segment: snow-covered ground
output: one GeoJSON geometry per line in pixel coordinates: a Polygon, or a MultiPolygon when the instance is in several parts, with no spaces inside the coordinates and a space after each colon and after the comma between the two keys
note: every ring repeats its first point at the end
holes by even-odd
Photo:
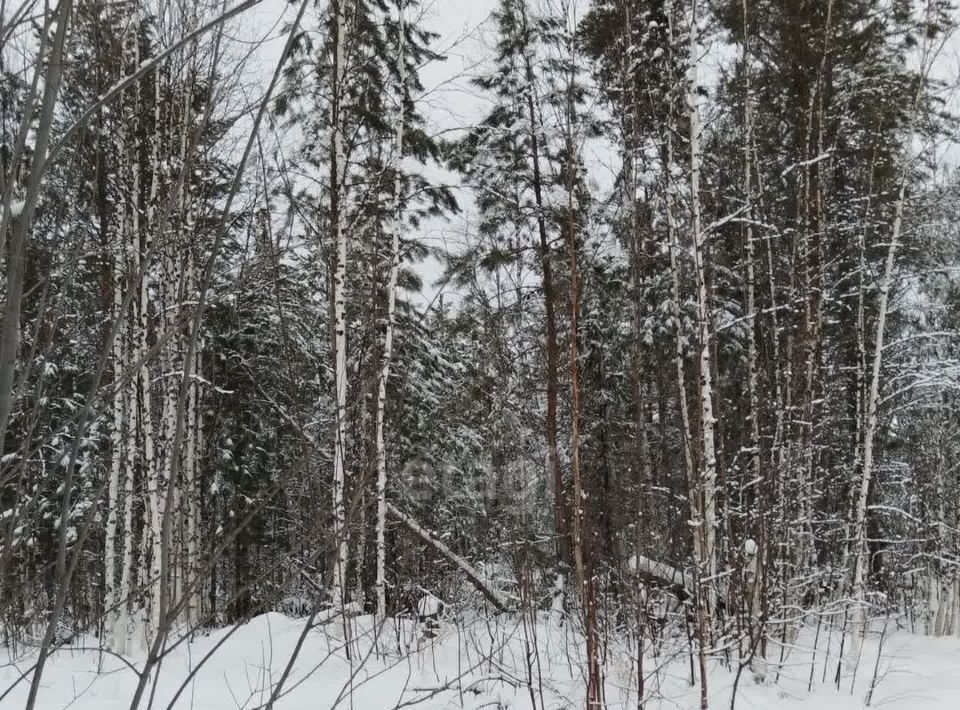
{"type": "MultiPolygon", "coordinates": [[[[534,625],[493,617],[460,624],[443,623],[436,636],[409,622],[391,623],[381,636],[387,654],[377,654],[371,641],[372,619],[363,617],[354,620],[355,636],[348,656],[341,622],[318,626],[309,632],[273,706],[279,710],[342,708],[369,710],[414,707],[432,710],[459,708],[561,709],[582,707],[581,645],[575,632],[542,619],[534,625]]],[[[899,710],[955,710],[960,704],[960,638],[936,639],[888,630],[880,647],[880,633],[874,633],[864,647],[856,674],[843,667],[839,690],[834,682],[839,636],[833,633],[830,655],[826,654],[828,635],[822,628],[813,657],[814,629],[808,628],[786,658],[778,673],[772,666],[766,684],[757,686],[747,670],[741,676],[735,706],[739,710],[797,708],[817,710],[848,710],[864,707],[872,683],[871,707],[899,710]]],[[[197,710],[227,710],[265,707],[285,671],[304,628],[304,621],[272,613],[257,618],[228,635],[226,629],[178,646],[163,661],[151,708],[191,708],[197,710]],[[210,651],[214,651],[189,681],[189,675],[210,651]]],[[[37,705],[44,710],[111,710],[128,707],[137,681],[134,669],[143,659],[121,659],[82,648],[83,642],[61,648],[48,665],[37,705]]],[[[699,708],[699,688],[690,685],[690,660],[687,655],[662,653],[645,657],[646,708],[699,708]]],[[[609,708],[638,708],[634,656],[630,647],[613,645],[607,649],[606,690],[609,708]]],[[[28,692],[25,681],[8,690],[31,666],[31,655],[26,653],[0,669],[0,708],[22,708],[28,692]]],[[[709,674],[710,708],[729,708],[736,673],[716,658],[709,674]]]]}

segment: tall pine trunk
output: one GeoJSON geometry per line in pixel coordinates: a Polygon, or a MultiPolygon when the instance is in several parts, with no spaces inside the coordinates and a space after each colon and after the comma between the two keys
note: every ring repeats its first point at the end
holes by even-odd
{"type": "MultiPolygon", "coordinates": [[[[523,52],[524,72],[526,83],[525,99],[530,141],[530,155],[533,173],[533,188],[541,267],[545,322],[545,352],[546,356],[545,379],[547,401],[544,425],[544,436],[547,449],[548,474],[553,490],[557,558],[560,565],[569,563],[569,537],[567,507],[558,444],[559,355],[557,329],[556,299],[553,269],[553,258],[548,236],[542,165],[541,125],[536,108],[535,84],[536,78],[529,50],[525,47],[523,52]]],[[[528,20],[525,0],[520,5],[521,22],[526,33],[528,20]]]]}
{"type": "Polygon", "coordinates": [[[563,170],[566,192],[566,212],[564,225],[569,260],[570,378],[570,428],[571,472],[573,481],[572,542],[575,567],[583,614],[587,667],[586,708],[601,708],[604,704],[604,693],[599,642],[596,589],[595,580],[590,510],[592,504],[582,476],[581,453],[581,425],[579,349],[580,278],[578,258],[578,241],[580,206],[576,192],[578,181],[578,150],[576,142],[576,49],[572,36],[568,35],[566,50],[568,54],[569,67],[565,92],[564,140],[565,162],[563,170]]]}

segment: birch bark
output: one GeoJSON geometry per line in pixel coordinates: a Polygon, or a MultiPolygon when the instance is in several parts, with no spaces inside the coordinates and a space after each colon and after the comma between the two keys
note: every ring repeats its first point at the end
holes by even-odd
{"type": "Polygon", "coordinates": [[[387,478],[384,427],[387,386],[392,360],[397,287],[400,258],[400,234],[402,227],[402,173],[405,120],[406,82],[406,61],[405,57],[406,7],[402,1],[399,12],[397,63],[399,78],[399,88],[394,127],[395,132],[392,167],[394,171],[393,201],[389,223],[389,231],[391,239],[391,256],[387,288],[387,314],[382,365],[378,380],[376,416],[377,514],[376,529],[376,572],[377,620],[382,623],[386,616],[386,490],[387,478]]]}
{"type": "Polygon", "coordinates": [[[347,248],[342,200],[345,180],[342,103],[345,74],[345,59],[346,21],[344,6],[345,0],[332,0],[335,28],[333,43],[333,71],[331,79],[331,119],[332,131],[330,153],[330,210],[333,242],[336,250],[332,292],[334,323],[333,329],[335,357],[335,432],[333,485],[334,543],[336,547],[332,585],[332,599],[335,607],[343,606],[348,558],[348,543],[346,527],[344,490],[346,481],[345,456],[347,386],[345,302],[345,282],[347,270],[347,248]]]}
{"type": "MultiPolygon", "coordinates": [[[[866,581],[869,559],[866,525],[869,494],[874,474],[875,440],[877,428],[884,346],[890,294],[896,277],[897,259],[907,195],[907,184],[912,161],[905,160],[902,168],[885,262],[880,284],[869,385],[865,410],[866,417],[864,430],[862,471],[855,509],[854,531],[855,555],[852,583],[853,615],[853,627],[848,665],[855,665],[859,657],[868,621],[866,602],[866,581]]],[[[931,66],[943,43],[935,51],[931,36],[926,36],[920,60],[920,69],[916,92],[906,121],[907,133],[911,138],[931,66]]],[[[932,6],[927,4],[928,24],[932,6]]]]}

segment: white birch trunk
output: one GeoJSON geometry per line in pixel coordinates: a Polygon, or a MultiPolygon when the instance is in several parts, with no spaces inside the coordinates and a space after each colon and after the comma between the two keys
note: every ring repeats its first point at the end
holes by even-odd
{"type": "MultiPolygon", "coordinates": [[[[112,385],[114,389],[112,405],[111,464],[107,498],[108,513],[104,541],[104,621],[105,641],[109,648],[121,653],[125,651],[126,634],[124,618],[120,608],[126,606],[124,598],[127,592],[122,585],[118,588],[116,570],[118,558],[118,520],[120,509],[120,491],[121,475],[126,472],[124,427],[127,413],[133,409],[126,402],[127,388],[119,386],[126,366],[126,319],[123,307],[127,243],[126,204],[121,200],[116,221],[118,228],[113,231],[111,247],[113,252],[112,277],[112,304],[111,317],[117,328],[112,345],[112,385]]],[[[122,166],[126,158],[125,132],[121,123],[116,141],[117,151],[122,166]]],[[[129,533],[124,529],[124,544],[129,533]]],[[[123,174],[122,168],[118,173],[123,174]]]]}
{"type": "Polygon", "coordinates": [[[901,180],[884,271],[881,283],[869,389],[866,406],[866,425],[864,434],[862,475],[855,510],[855,556],[852,589],[854,608],[852,641],[848,663],[855,664],[859,657],[862,640],[866,631],[867,618],[865,592],[867,570],[869,561],[866,536],[866,517],[868,497],[873,474],[874,452],[874,443],[878,420],[877,415],[886,321],[888,310],[889,296],[895,276],[896,266],[896,253],[900,236],[906,193],[906,175],[901,180]]]}
{"type": "MultiPolygon", "coordinates": [[[[675,322],[676,333],[675,348],[675,364],[677,380],[679,406],[683,431],[684,455],[692,516],[697,517],[697,506],[694,499],[695,475],[692,451],[692,438],[684,366],[684,346],[681,317],[680,298],[681,283],[679,258],[681,247],[674,218],[674,186],[671,172],[674,160],[673,141],[673,133],[676,127],[672,110],[666,132],[666,159],[664,164],[666,212],[671,275],[671,313],[675,322]]],[[[672,20],[673,13],[672,2],[668,0],[665,11],[669,22],[668,29],[669,33],[668,46],[673,45],[672,20]]]]}
{"type": "MultiPolygon", "coordinates": [[[[139,368],[138,377],[142,452],[141,469],[146,478],[147,505],[145,522],[147,526],[143,533],[139,574],[141,589],[151,589],[155,580],[159,557],[158,552],[160,515],[158,491],[159,470],[157,463],[155,429],[153,420],[151,382],[149,367],[145,361],[139,368]],[[153,555],[157,557],[148,568],[147,561],[153,555]]],[[[136,316],[137,348],[136,359],[140,359],[149,349],[148,337],[149,295],[148,278],[146,274],[139,284],[139,301],[136,316]]],[[[151,637],[149,616],[145,621],[147,627],[142,629],[147,646],[151,637]]],[[[145,258],[147,250],[146,238],[137,260],[145,258]]]]}
{"type": "MultiPolygon", "coordinates": [[[[746,312],[748,327],[748,392],[750,407],[750,486],[762,479],[759,419],[758,360],[756,329],[756,281],[755,270],[756,248],[753,227],[754,216],[752,175],[753,171],[753,116],[748,1],[743,0],[742,5],[744,40],[743,55],[744,89],[744,119],[745,131],[743,151],[744,163],[744,197],[748,208],[745,234],[747,283],[746,312]]],[[[760,548],[753,539],[746,539],[744,547],[746,586],[746,600],[750,622],[750,637],[753,647],[749,652],[751,669],[757,682],[761,682],[766,676],[765,643],[760,637],[763,632],[761,621],[760,577],[764,558],[760,548]]]]}
{"type": "Polygon", "coordinates": [[[343,133],[341,105],[343,84],[345,77],[345,48],[346,20],[342,0],[335,0],[333,10],[335,14],[334,61],[332,84],[332,131],[330,187],[331,191],[331,212],[333,223],[333,240],[336,250],[333,290],[335,368],[335,435],[333,485],[334,541],[336,546],[331,595],[335,607],[340,607],[344,602],[348,556],[348,542],[346,528],[344,492],[346,476],[345,456],[347,380],[346,355],[345,291],[347,248],[342,201],[346,173],[344,164],[343,133]]]}
{"type": "MultiPolygon", "coordinates": [[[[883,354],[890,293],[896,276],[897,256],[905,207],[907,183],[912,161],[906,160],[902,169],[883,275],[880,282],[877,319],[868,391],[865,406],[865,426],[863,434],[863,452],[862,473],[854,513],[854,567],[851,587],[853,606],[853,624],[850,654],[847,659],[848,665],[855,665],[859,656],[868,621],[866,606],[866,581],[869,559],[866,531],[867,504],[874,470],[874,449],[878,418],[878,411],[883,354]]],[[[920,56],[917,88],[906,122],[906,134],[912,139],[919,109],[931,68],[944,44],[945,39],[937,45],[932,36],[925,36],[920,56]]],[[[936,11],[931,1],[926,4],[926,21],[931,24],[936,11]]]]}
{"type": "MultiPolygon", "coordinates": [[[[168,356],[169,343],[161,347],[160,368],[160,379],[161,412],[156,434],[157,454],[150,469],[148,488],[150,516],[150,561],[149,586],[151,599],[147,633],[148,647],[159,631],[161,624],[161,587],[167,581],[161,578],[162,569],[161,565],[163,540],[161,533],[166,472],[167,449],[166,444],[170,431],[170,413],[167,378],[169,361],[168,356]]],[[[153,133],[151,137],[151,184],[146,208],[147,220],[146,229],[153,239],[165,239],[156,230],[156,208],[159,195],[162,168],[160,159],[161,131],[161,83],[158,79],[155,83],[153,133]]],[[[159,283],[160,291],[158,305],[163,311],[157,322],[166,325],[166,301],[163,297],[169,283],[168,261],[166,245],[160,244],[160,250],[164,257],[161,261],[163,270],[159,283]]],[[[148,272],[143,278],[143,310],[141,314],[145,338],[149,316],[148,272]]],[[[148,372],[145,378],[145,391],[149,391],[152,385],[148,372]]],[[[144,353],[148,349],[144,341],[144,353]]]]}
{"type": "MultiPolygon", "coordinates": [[[[189,551],[191,588],[191,621],[196,622],[204,612],[202,586],[200,582],[202,578],[201,559],[202,546],[201,538],[200,497],[203,493],[201,489],[201,457],[195,455],[191,484],[192,495],[190,503],[190,535],[191,547],[189,551]]],[[[205,444],[202,416],[202,392],[198,383],[195,391],[196,395],[194,426],[195,451],[203,452],[205,444]]],[[[196,372],[202,372],[203,356],[199,347],[196,354],[196,372]]]]}
{"type": "Polygon", "coordinates": [[[697,531],[700,537],[700,550],[701,584],[706,580],[707,614],[712,615],[715,605],[716,541],[716,486],[717,468],[715,442],[715,422],[713,408],[711,340],[711,307],[707,281],[706,252],[706,234],[702,228],[700,198],[700,136],[701,132],[698,87],[699,41],[697,3],[694,1],[690,25],[690,60],[687,105],[689,123],[691,232],[693,237],[697,292],[702,450],[701,470],[699,484],[702,509],[701,530],[697,531]]]}
{"type": "MultiPolygon", "coordinates": [[[[185,619],[187,624],[192,626],[199,619],[199,606],[200,598],[198,586],[199,499],[201,492],[198,487],[199,478],[199,460],[198,453],[201,449],[200,432],[200,402],[201,394],[198,382],[195,378],[189,385],[188,393],[186,441],[183,488],[187,503],[184,509],[186,523],[184,532],[185,540],[185,548],[182,574],[188,599],[185,608],[185,619]]],[[[185,293],[189,295],[197,293],[197,280],[195,260],[192,251],[187,255],[186,278],[187,288],[185,293]]],[[[201,373],[201,357],[199,349],[195,355],[194,372],[201,373]]]]}
{"type": "MultiPolygon", "coordinates": [[[[120,589],[125,596],[119,609],[116,627],[123,638],[117,639],[119,648],[114,648],[119,652],[130,651],[131,625],[131,607],[133,602],[134,564],[133,508],[135,463],[141,456],[138,434],[143,431],[141,424],[143,417],[139,396],[140,382],[143,375],[142,371],[134,375],[126,387],[128,406],[128,418],[124,486],[123,526],[124,531],[120,589]]],[[[135,196],[129,219],[126,223],[126,242],[125,247],[128,258],[129,273],[137,273],[140,259],[139,244],[139,211],[135,196]]],[[[124,314],[128,357],[131,364],[140,357],[143,340],[145,335],[136,330],[142,324],[128,312],[124,314]]],[[[131,172],[131,195],[139,195],[140,175],[139,168],[134,157],[131,172]]],[[[142,291],[133,302],[131,310],[137,313],[142,297],[142,291]]]]}
{"type": "Polygon", "coordinates": [[[386,515],[386,490],[387,476],[384,434],[384,423],[387,388],[392,356],[398,273],[400,261],[400,234],[402,227],[402,169],[405,121],[406,69],[404,53],[406,24],[405,19],[405,6],[401,5],[399,12],[399,42],[397,59],[400,84],[395,120],[395,138],[393,166],[394,171],[393,204],[389,222],[391,241],[391,259],[387,287],[387,315],[382,366],[379,377],[376,410],[377,517],[376,524],[376,617],[381,624],[386,616],[386,548],[385,537],[386,515]]]}
{"type": "MultiPolygon", "coordinates": [[[[856,412],[854,454],[854,471],[858,470],[862,464],[862,444],[864,439],[866,394],[866,315],[865,311],[866,281],[866,239],[871,209],[873,190],[873,181],[877,155],[874,152],[867,192],[867,204],[865,212],[865,227],[858,232],[858,248],[859,252],[858,271],[858,298],[856,327],[857,345],[856,388],[856,412]]],[[[841,568],[847,570],[856,536],[851,526],[854,519],[854,509],[856,498],[856,487],[852,485],[848,496],[846,513],[847,529],[847,540],[844,546],[841,562],[841,568]]]]}
{"type": "Polygon", "coordinates": [[[694,519],[694,544],[697,573],[697,624],[698,628],[701,708],[706,710],[708,703],[706,668],[707,647],[712,643],[712,620],[716,602],[716,565],[715,561],[716,507],[716,465],[710,339],[711,315],[706,266],[706,234],[701,225],[700,186],[700,137],[701,133],[698,85],[699,46],[698,7],[697,0],[693,0],[689,25],[689,64],[686,101],[689,126],[691,231],[697,288],[697,310],[699,349],[701,444],[700,470],[696,490],[699,506],[699,520],[694,519]]]}
{"type": "MultiPolygon", "coordinates": [[[[112,345],[113,400],[112,405],[111,462],[107,501],[108,511],[104,544],[104,602],[105,612],[104,625],[107,645],[112,648],[116,648],[119,631],[117,626],[120,597],[116,586],[117,542],[120,478],[124,463],[124,440],[125,388],[118,386],[123,374],[124,365],[123,308],[123,269],[124,263],[123,232],[122,227],[119,233],[114,235],[112,277],[112,317],[119,326],[112,345]]],[[[121,226],[124,220],[121,214],[120,220],[121,226]]]]}
{"type": "MultiPolygon", "coordinates": [[[[123,482],[123,545],[118,604],[114,629],[114,650],[120,653],[129,652],[130,628],[130,612],[133,590],[132,586],[134,561],[133,510],[134,484],[134,463],[137,453],[137,425],[136,408],[137,398],[135,377],[132,385],[126,386],[128,424],[127,422],[126,453],[123,482]]],[[[132,343],[128,341],[128,352],[132,347],[132,343]]],[[[129,321],[128,313],[124,317],[129,321]]]]}

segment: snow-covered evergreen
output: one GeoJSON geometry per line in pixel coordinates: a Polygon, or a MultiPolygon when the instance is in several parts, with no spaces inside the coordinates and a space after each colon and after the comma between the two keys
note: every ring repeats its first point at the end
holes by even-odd
{"type": "MultiPolygon", "coordinates": [[[[232,5],[181,0],[33,0],[0,10],[0,635],[11,664],[0,671],[0,705],[82,707],[300,707],[303,702],[364,707],[561,707],[785,705],[790,694],[842,708],[903,700],[918,687],[890,671],[934,667],[960,631],[960,349],[960,270],[954,50],[959,9],[949,0],[484,0],[478,27],[460,3],[417,0],[244,0],[232,5]],[[238,695],[235,662],[258,668],[238,695]]],[[[960,687],[931,684],[929,704],[956,702],[960,687]]]]}

